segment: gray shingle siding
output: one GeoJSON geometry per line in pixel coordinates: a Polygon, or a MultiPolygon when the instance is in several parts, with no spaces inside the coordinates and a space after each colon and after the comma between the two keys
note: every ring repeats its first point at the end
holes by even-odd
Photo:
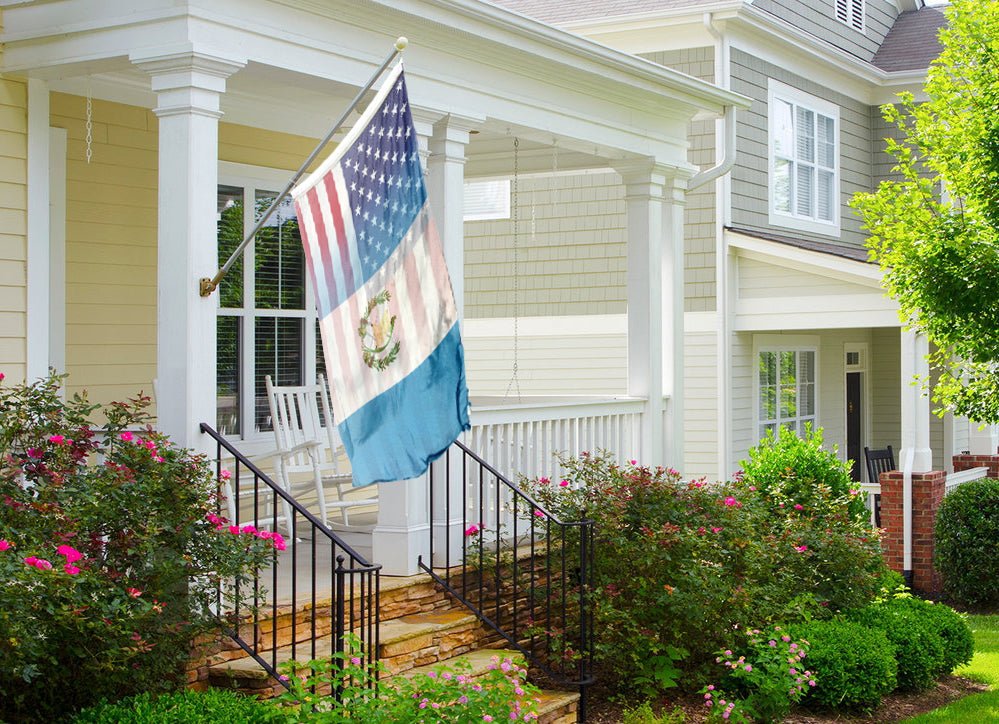
{"type": "MultiPolygon", "coordinates": [[[[685,254],[685,311],[715,311],[715,278],[716,207],[714,184],[707,184],[687,195],[684,220],[685,254]]],[[[710,47],[661,52],[641,55],[647,59],[675,70],[709,81],[714,81],[714,49],[710,47]]],[[[715,164],[714,121],[695,121],[690,125],[688,160],[703,169],[715,164]]]]}
{"type": "Polygon", "coordinates": [[[732,175],[732,224],[737,227],[822,241],[837,241],[855,246],[864,246],[865,235],[861,230],[859,220],[847,203],[855,192],[869,190],[872,184],[871,161],[872,146],[871,109],[867,105],[800,77],[740,50],[733,49],[731,56],[731,90],[753,98],[750,110],[740,112],[737,139],[738,156],[732,175]],[[793,230],[769,224],[768,146],[768,81],[771,77],[785,84],[838,105],[840,109],[840,165],[841,231],[839,237],[793,230]]]}
{"type": "Polygon", "coordinates": [[[757,0],[752,4],[755,8],[769,13],[816,37],[826,41],[860,59],[870,62],[891,28],[898,13],[894,3],[884,0],[868,0],[865,4],[865,31],[861,33],[837,19],[835,13],[835,0],[757,0]]]}

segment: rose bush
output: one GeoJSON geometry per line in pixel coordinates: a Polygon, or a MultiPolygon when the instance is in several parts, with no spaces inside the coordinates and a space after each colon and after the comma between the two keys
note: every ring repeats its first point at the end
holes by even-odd
{"type": "Polygon", "coordinates": [[[99,408],[78,395],[64,401],[60,395],[60,378],[52,377],[34,384],[0,388],[0,580],[0,720],[47,721],[105,698],[112,699],[140,692],[168,691],[183,683],[183,669],[195,636],[219,625],[215,612],[232,586],[220,584],[244,578],[285,544],[278,535],[252,529],[233,529],[217,514],[216,481],[207,460],[177,447],[147,425],[148,397],[99,408]],[[105,419],[99,427],[92,422],[99,415],[105,419]]]}

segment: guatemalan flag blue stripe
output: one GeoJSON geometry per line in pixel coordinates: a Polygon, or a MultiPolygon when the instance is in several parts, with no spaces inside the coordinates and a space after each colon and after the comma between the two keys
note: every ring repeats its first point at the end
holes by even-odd
{"type": "Polygon", "coordinates": [[[431,217],[401,64],[391,72],[374,100],[330,157],[293,192],[310,274],[315,285],[327,372],[331,385],[334,413],[351,465],[355,486],[416,477],[469,426],[468,397],[456,308],[439,238],[431,217]]]}

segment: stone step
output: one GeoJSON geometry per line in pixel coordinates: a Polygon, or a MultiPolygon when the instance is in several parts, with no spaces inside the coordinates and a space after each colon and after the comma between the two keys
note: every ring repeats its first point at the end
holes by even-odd
{"type": "MultiPolygon", "coordinates": [[[[404,617],[381,623],[379,657],[390,676],[416,667],[440,662],[472,650],[481,635],[481,627],[474,615],[463,611],[433,611],[404,617]]],[[[226,661],[218,661],[209,666],[208,679],[212,685],[243,690],[263,698],[279,693],[280,684],[270,677],[254,659],[246,656],[226,661]]],[[[313,657],[311,642],[296,647],[284,646],[275,651],[261,651],[261,657],[270,663],[275,662],[279,665],[295,657],[300,661],[306,661],[313,657]]],[[[316,642],[315,657],[321,658],[330,654],[332,646],[331,637],[327,636],[316,642]]]]}
{"type": "Polygon", "coordinates": [[[443,666],[454,667],[460,662],[467,662],[471,668],[462,672],[474,678],[481,676],[488,672],[497,657],[501,660],[508,659],[518,666],[525,666],[525,659],[519,651],[500,649],[475,649],[467,653],[456,656],[444,662],[415,667],[398,675],[405,677],[429,673],[443,666]]]}
{"type": "Polygon", "coordinates": [[[538,724],[575,724],[578,720],[578,711],[580,696],[579,692],[571,692],[552,690],[543,690],[540,694],[540,701],[538,709],[539,716],[537,720],[538,724]]]}

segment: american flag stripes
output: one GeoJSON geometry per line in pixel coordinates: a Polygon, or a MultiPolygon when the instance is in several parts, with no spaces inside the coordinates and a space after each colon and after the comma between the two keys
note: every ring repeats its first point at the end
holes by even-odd
{"type": "Polygon", "coordinates": [[[355,485],[409,478],[421,474],[469,425],[463,353],[453,295],[439,239],[431,217],[402,67],[393,69],[374,100],[330,157],[293,192],[307,263],[315,288],[327,370],[331,383],[334,412],[352,467],[355,485]]]}

